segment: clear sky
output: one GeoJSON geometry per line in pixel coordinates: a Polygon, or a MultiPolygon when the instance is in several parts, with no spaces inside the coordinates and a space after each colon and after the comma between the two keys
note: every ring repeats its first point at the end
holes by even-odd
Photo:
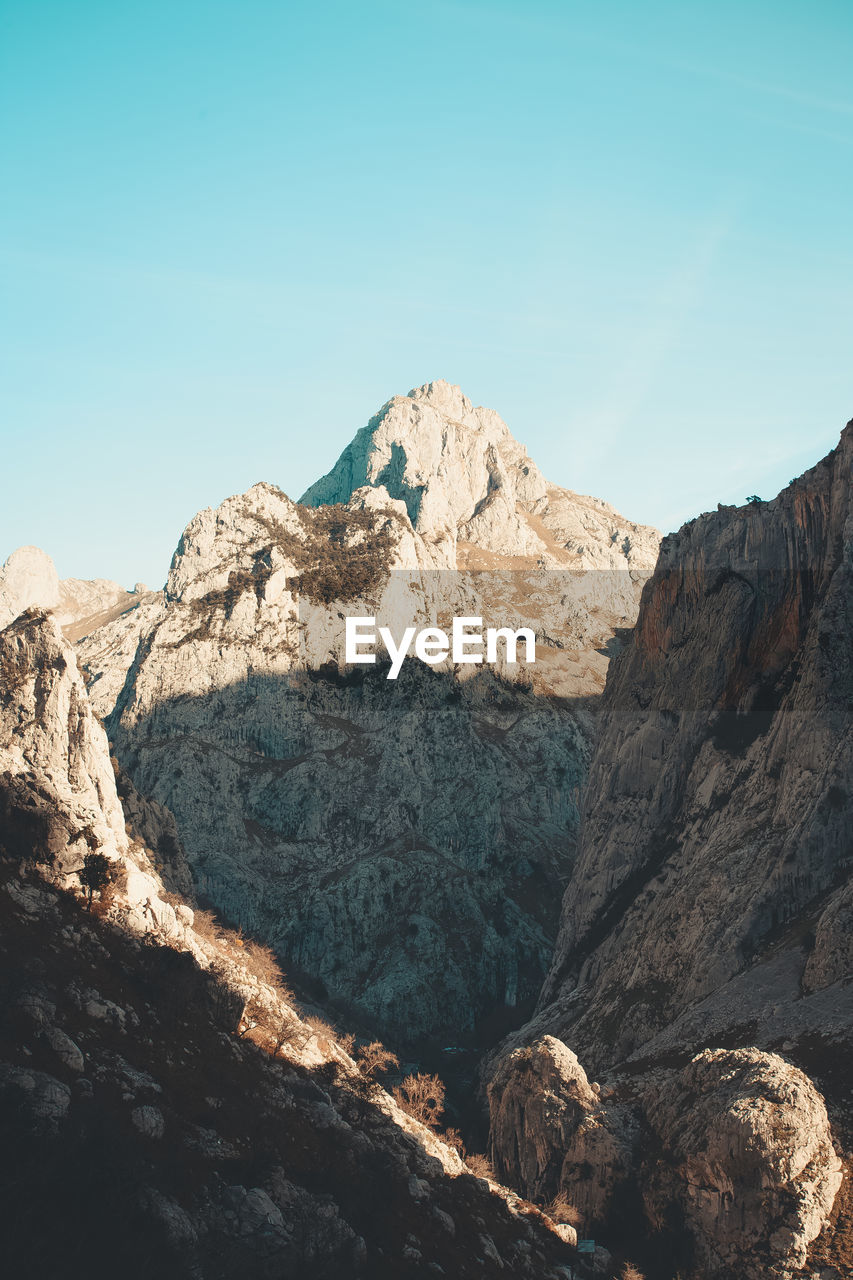
{"type": "Polygon", "coordinates": [[[853,409],[853,7],[849,0],[718,0],[714,3],[544,0],[263,3],[258,0],[0,0],[0,560],[20,543],[38,543],[53,555],[61,574],[161,584],[180,531],[196,511],[265,478],[298,498],[386,398],[435,377],[458,382],[474,401],[496,407],[551,481],[610,499],[627,515],[668,529],[720,502],[770,495],[832,447],[853,409]]]}

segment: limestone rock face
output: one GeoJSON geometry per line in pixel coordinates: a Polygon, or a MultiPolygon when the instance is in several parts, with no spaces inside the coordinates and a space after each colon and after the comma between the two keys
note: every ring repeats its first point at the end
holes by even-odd
{"type": "Polygon", "coordinates": [[[163,896],[154,854],[126,833],[105,735],[90,710],[73,651],[51,615],[28,610],[0,634],[0,943],[4,964],[0,1051],[0,1157],[6,1218],[17,1226],[4,1242],[4,1262],[14,1275],[57,1275],[69,1271],[69,1239],[98,1240],[87,1252],[86,1271],[94,1276],[217,1275],[222,1277],[336,1275],[388,1280],[434,1274],[479,1277],[487,1253],[491,1268],[532,1280],[561,1280],[569,1253],[563,1232],[545,1220],[532,1221],[514,1193],[472,1176],[454,1149],[403,1111],[379,1085],[366,1080],[330,1027],[305,1022],[268,954],[232,932],[203,924],[190,907],[163,896]],[[124,877],[90,911],[72,890],[79,860],[87,849],[101,853],[124,877]]]}
{"type": "Polygon", "coordinates": [[[92,715],[76,656],[50,615],[30,609],[0,634],[0,763],[10,775],[32,783],[39,779],[50,791],[55,806],[81,825],[81,847],[56,848],[52,851],[69,866],[82,860],[82,828],[91,827],[108,856],[115,857],[126,848],[124,818],[116,793],[106,734],[92,715]]]}
{"type": "Polygon", "coordinates": [[[562,1165],[566,1148],[583,1120],[598,1107],[598,1098],[576,1056],[568,1047],[554,1037],[545,1036],[528,1047],[514,1050],[503,1058],[488,1087],[492,1162],[501,1180],[524,1188],[526,1195],[549,1201],[560,1190],[562,1165]]]}
{"type": "MultiPolygon", "coordinates": [[[[4,844],[10,852],[28,842],[35,845],[61,878],[73,884],[88,851],[96,850],[124,873],[130,920],[144,930],[153,918],[180,932],[173,908],[161,898],[165,888],[144,847],[128,837],[105,732],[91,710],[76,655],[52,615],[29,609],[0,633],[0,812],[3,818],[4,844]]],[[[170,851],[177,863],[182,858],[179,846],[170,851]]]]}
{"type": "Polygon", "coordinates": [[[650,1231],[664,1232],[673,1221],[682,1221],[693,1242],[694,1263],[702,1276],[766,1277],[805,1264],[809,1245],[827,1222],[842,1180],[842,1163],[834,1147],[824,1100],[806,1075],[778,1056],[753,1049],[705,1050],[680,1069],[656,1069],[622,1079],[604,1091],[591,1087],[575,1055],[555,1038],[548,1036],[505,1055],[488,1085],[492,1154],[498,1175],[530,1196],[546,1201],[561,1192],[579,1213],[585,1234],[619,1235],[624,1204],[640,1204],[650,1231]]]}
{"type": "MultiPolygon", "coordinates": [[[[570,854],[590,730],[583,714],[498,671],[459,679],[449,662],[442,671],[411,662],[389,683],[386,668],[344,670],[345,614],[374,615],[400,631],[410,620],[424,625],[442,610],[466,616],[494,609],[502,586],[513,617],[515,582],[479,585],[486,602],[455,574],[435,570],[435,552],[412,528],[404,507],[381,491],[359,490],[345,508],[305,509],[270,486],[262,485],[194,519],[181,540],[168,579],[165,606],[154,606],[151,625],[120,681],[113,665],[118,623],[83,644],[96,706],[105,707],[102,689],[121,687],[109,724],[118,755],[139,791],[173,811],[199,887],[230,917],[269,940],[289,962],[323,980],[332,995],[359,1002],[384,1028],[411,1034],[466,1027],[495,1006],[533,997],[543,974],[554,926],[553,891],[536,898],[533,885],[558,883],[570,854]],[[535,786],[518,762],[533,757],[535,786]],[[346,558],[336,558],[336,538],[346,543],[346,558]],[[97,644],[107,659],[100,677],[97,644]]],[[[541,680],[590,679],[572,651],[561,674],[544,665],[541,680]]],[[[560,636],[559,597],[541,627],[560,636]]],[[[602,625],[585,612],[592,634],[602,625]]]]}
{"type": "Polygon", "coordinates": [[[680,1206],[709,1273],[763,1277],[779,1268],[804,1266],[808,1247],[825,1224],[842,1181],[842,1164],[834,1148],[824,1101],[809,1079],[779,1056],[752,1049],[704,1051],[657,1089],[650,1087],[645,1096],[645,1114],[668,1155],[649,1172],[645,1197],[656,1208],[670,1195],[680,1206]]]}
{"type": "Polygon", "coordinates": [[[117,583],[106,579],[85,580],[73,578],[60,580],[53,561],[49,555],[37,547],[27,546],[16,549],[0,569],[0,630],[30,607],[52,611],[70,639],[75,641],[138,604],[138,591],[128,592],[117,583]]]}
{"type": "MultiPolygon", "coordinates": [[[[853,852],[849,836],[853,806],[853,654],[849,643],[853,618],[853,423],[834,452],[773,500],[701,517],[664,541],[655,575],[645,589],[633,639],[610,669],[602,707],[602,730],[586,794],[583,843],[577,868],[565,896],[559,941],[540,1005],[539,1030],[558,1030],[591,1064],[612,1063],[649,1045],[684,1018],[680,1038],[700,1048],[711,1014],[720,1033],[757,1013],[742,975],[753,969],[752,991],[762,982],[780,1008],[772,1029],[779,1040],[808,1030],[808,1005],[800,1003],[802,978],[809,989],[851,977],[845,950],[825,947],[847,917],[853,852]],[[813,938],[801,923],[812,915],[816,922],[817,954],[809,961],[813,938]],[[690,1007],[701,1003],[705,1018],[688,1027],[690,1007]]],[[[826,1005],[813,1002],[812,1031],[826,1025],[826,1005]]]]}
{"type": "Polygon", "coordinates": [[[558,898],[573,855],[579,798],[593,730],[588,697],[601,691],[616,631],[632,623],[655,535],[648,529],[631,552],[620,550],[630,528],[607,505],[581,499],[572,510],[587,529],[584,554],[560,544],[532,512],[549,510],[545,482],[495,413],[471,407],[459,389],[436,383],[390,403],[303,506],[265,482],[194,517],[179,541],[162,598],[150,599],[86,637],[80,645],[93,703],[107,719],[118,757],[140,793],[173,811],[198,886],[221,910],[270,942],[285,960],[323,981],[331,997],[354,1003],[388,1035],[415,1036],[470,1029],[485,1014],[535,997],[552,944],[558,898]],[[454,616],[481,616],[485,625],[534,628],[538,661],[513,667],[503,655],[491,669],[407,661],[396,681],[387,681],[387,654],[372,668],[345,665],[345,618],[371,615],[399,636],[406,626],[449,625],[454,616]],[[483,560],[459,572],[463,546],[483,560]],[[419,461],[403,464],[404,445],[419,461]]]}
{"type": "MultiPolygon", "coordinates": [[[[99,626],[99,619],[105,614],[110,613],[118,606],[126,608],[135,604],[134,593],[127,591],[116,582],[105,579],[85,580],[74,578],[60,580],[59,589],[59,601],[55,611],[60,625],[67,630],[99,626]]],[[[69,638],[76,639],[77,635],[71,634],[69,638]]]]}
{"type": "Polygon", "coordinates": [[[80,663],[86,675],[88,691],[93,710],[104,719],[113,709],[123,689],[143,636],[149,634],[164,615],[165,609],[164,592],[144,594],[125,609],[119,607],[117,615],[107,614],[95,619],[95,625],[91,627],[86,623],[68,632],[72,638],[78,630],[81,634],[76,642],[76,649],[80,663]]]}
{"type": "Polygon", "coordinates": [[[13,552],[0,569],[0,628],[4,627],[27,608],[34,607],[45,609],[55,608],[60,602],[60,591],[58,574],[51,558],[37,547],[24,546],[13,552]]]}

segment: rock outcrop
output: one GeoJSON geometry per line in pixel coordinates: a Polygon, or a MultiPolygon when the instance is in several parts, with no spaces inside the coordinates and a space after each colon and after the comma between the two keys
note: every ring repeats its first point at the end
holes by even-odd
{"type": "Polygon", "coordinates": [[[585,1235],[603,1233],[608,1241],[637,1255],[645,1236],[662,1244],[672,1269],[728,1278],[780,1276],[805,1264],[809,1247],[827,1222],[842,1180],[842,1163],[836,1151],[823,1098],[805,1074],[780,1057],[753,1049],[703,1051],[680,1069],[656,1068],[639,1075],[625,1075],[605,1089],[590,1085],[575,1055],[555,1037],[544,1038],[504,1056],[489,1086],[492,1155],[498,1175],[541,1201],[562,1196],[576,1208],[585,1235]]]}
{"type": "Polygon", "coordinates": [[[842,1165],[833,1145],[825,1104],[808,1077],[780,1057],[751,1049],[703,1051],[679,1072],[652,1081],[644,1091],[644,1115],[663,1148],[663,1157],[644,1171],[644,1195],[652,1213],[661,1221],[669,1205],[677,1204],[697,1249],[698,1259],[709,1274],[765,1276],[779,1269],[804,1266],[809,1246],[825,1224],[842,1181],[842,1165]]]}
{"type": "Polygon", "coordinates": [[[585,1119],[597,1110],[599,1100],[575,1054],[559,1040],[547,1035],[531,1045],[507,1053],[488,1085],[492,1161],[499,1176],[509,1184],[523,1187],[526,1193],[540,1200],[550,1201],[563,1187],[562,1169],[566,1150],[585,1119]]]}
{"type": "MultiPolygon", "coordinates": [[[[74,651],[51,614],[29,609],[0,633],[0,779],[4,845],[8,852],[35,842],[61,881],[75,883],[87,853],[97,849],[123,878],[128,921],[145,932],[154,917],[164,929],[180,934],[182,926],[164,897],[165,890],[148,850],[130,836],[117,792],[106,733],[92,711],[74,651]]],[[[168,848],[176,879],[186,884],[187,874],[178,843],[168,848]]]]}

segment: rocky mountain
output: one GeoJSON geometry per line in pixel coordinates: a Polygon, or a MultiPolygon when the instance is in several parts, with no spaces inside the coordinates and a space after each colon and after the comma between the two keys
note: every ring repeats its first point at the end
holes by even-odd
{"type": "Polygon", "coordinates": [[[133,805],[123,810],[105,733],[92,712],[74,652],[50,615],[31,609],[0,633],[0,951],[4,958],[0,998],[0,1161],[3,1177],[4,1262],[10,1274],[45,1278],[56,1275],[197,1277],[201,1280],[458,1276],[474,1280],[507,1272],[541,1280],[566,1280],[576,1234],[465,1164],[454,1146],[399,1106],[323,1020],[306,1018],[285,985],[270,951],[222,927],[164,887],[182,876],[181,851],[172,847],[169,862],[138,837],[133,805]]]}
{"type": "Polygon", "coordinates": [[[297,504],[266,483],[195,516],[180,539],[163,596],[95,631],[80,646],[94,705],[106,719],[118,757],[139,791],[173,811],[197,888],[227,916],[267,940],[288,964],[322,983],[326,996],[397,1039],[462,1035],[486,1017],[533,1003],[551,956],[562,889],[573,859],[579,797],[588,764],[593,709],[619,629],[630,626],[657,543],[655,532],[629,523],[604,504],[549,487],[495,413],[473,407],[457,388],[436,382],[390,402],[356,439],[332,473],[297,504]],[[391,683],[385,654],[373,668],[344,662],[345,618],[368,615],[400,634],[407,625],[447,624],[452,616],[482,616],[487,625],[536,628],[537,662],[487,668],[408,662],[391,683]]]}
{"type": "Polygon", "coordinates": [[[267,482],[194,517],[181,537],[164,591],[122,599],[79,588],[78,611],[107,599],[99,614],[67,620],[41,553],[25,548],[7,563],[0,600],[15,619],[0,636],[0,902],[7,966],[0,1037],[0,1113],[7,1152],[27,1152],[5,1181],[30,1251],[16,1270],[54,1274],[71,1245],[91,1272],[215,1276],[608,1275],[630,1257],[650,1280],[844,1280],[853,1273],[853,951],[851,947],[853,422],[834,452],[775,498],[703,515],[663,541],[597,501],[549,485],[500,419],[443,382],[391,399],[298,504],[267,482]],[[451,1144],[412,1117],[353,1057],[354,1042],[301,1008],[281,978],[280,960],[341,1025],[379,1029],[413,1051],[495,1043],[497,1027],[518,1024],[482,1068],[493,1178],[475,1177],[451,1144]],[[367,614],[396,634],[463,616],[536,632],[537,661],[482,666],[406,661],[393,681],[388,644],[371,667],[346,662],[345,619],[367,614]],[[37,1231],[44,1194],[58,1235],[37,1231]],[[102,853],[110,874],[93,890],[90,869],[102,853]],[[576,1227],[600,1247],[575,1258],[576,1227]],[[235,928],[187,901],[197,894],[235,928]],[[31,595],[54,614],[20,611],[31,595]],[[101,1231],[104,1260],[87,1243],[101,1231]]]}
{"type": "Polygon", "coordinates": [[[809,1244],[829,1222],[813,1256],[849,1264],[844,1248],[833,1257],[832,1231],[849,1241],[848,1183],[829,1219],[842,1176],[832,1140],[849,1165],[850,1121],[849,1064],[853,1059],[853,966],[850,946],[853,794],[853,591],[853,429],[849,424],[835,450],[773,500],[705,514],[662,541],[657,568],[644,589],[636,629],[609,669],[585,801],[579,855],[565,894],[557,947],[533,1022],[510,1041],[491,1071],[492,1148],[498,1169],[528,1191],[543,1180],[578,1197],[579,1170],[594,1167],[597,1189],[586,1193],[590,1218],[611,1225],[623,1212],[624,1187],[633,1187],[637,1225],[653,1236],[677,1218],[703,1274],[737,1276],[785,1275],[805,1263],[809,1244]],[[596,1072],[602,1088],[591,1098],[583,1068],[596,1072]],[[562,1109],[547,1105],[555,1093],[573,1099],[562,1109]]]}

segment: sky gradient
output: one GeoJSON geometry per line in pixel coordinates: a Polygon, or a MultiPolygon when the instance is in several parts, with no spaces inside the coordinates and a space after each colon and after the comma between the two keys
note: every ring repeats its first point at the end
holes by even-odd
{"type": "Polygon", "coordinates": [[[388,397],[439,376],[460,384],[473,401],[496,408],[551,481],[611,500],[626,516],[669,529],[718,503],[770,496],[830,449],[853,412],[853,6],[844,2],[632,3],[262,3],[0,0],[0,561],[19,544],[36,543],[53,555],[61,575],[162,583],[179,534],[196,511],[265,478],[295,497],[330,466],[355,432],[388,397]]]}

